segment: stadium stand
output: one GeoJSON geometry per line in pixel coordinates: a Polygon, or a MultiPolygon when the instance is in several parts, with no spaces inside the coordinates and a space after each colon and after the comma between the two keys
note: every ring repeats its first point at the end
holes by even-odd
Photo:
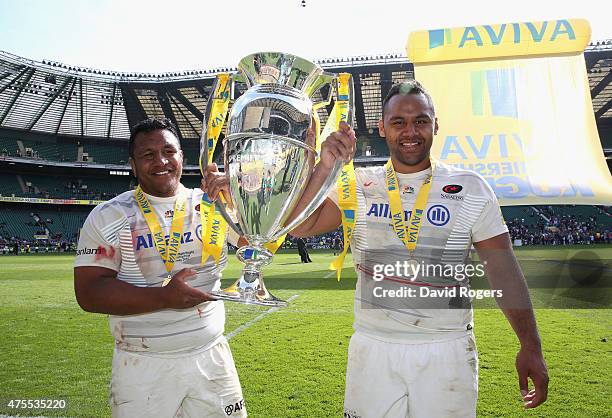
{"type": "Polygon", "coordinates": [[[18,196],[23,195],[23,191],[19,184],[17,175],[8,173],[4,174],[0,178],[0,196],[18,196]]]}
{"type": "Polygon", "coordinates": [[[15,141],[17,142],[21,142],[23,148],[22,153],[22,157],[52,161],[68,161],[73,162],[77,160],[77,147],[73,144],[65,144],[57,142],[48,142],[25,140],[15,141]]]}
{"type": "MultiPolygon", "coordinates": [[[[198,163],[202,120],[215,75],[219,71],[236,71],[232,68],[201,71],[187,71],[159,74],[121,73],[68,66],[55,62],[37,62],[0,51],[0,198],[0,247],[16,240],[25,245],[37,244],[34,235],[47,230],[50,236],[47,244],[53,246],[74,243],[80,227],[93,205],[60,204],[56,201],[41,203],[37,199],[63,199],[106,200],[135,186],[135,179],[129,174],[127,142],[131,126],[143,119],[153,116],[165,116],[176,122],[185,158],[183,183],[188,187],[198,187],[200,182],[198,163]]],[[[356,161],[357,165],[380,164],[388,154],[385,142],[378,135],[377,123],[381,113],[381,100],[395,82],[415,76],[413,64],[399,54],[372,57],[335,58],[318,61],[323,68],[332,72],[350,72],[355,80],[356,130],[358,139],[356,161]]],[[[612,210],[608,207],[578,206],[515,206],[502,209],[513,238],[525,244],[554,244],[612,242],[612,210]]],[[[604,153],[610,167],[612,160],[612,41],[591,43],[584,54],[594,113],[604,153]]],[[[334,238],[333,233],[328,236],[309,240],[310,246],[326,246],[334,238]]],[[[329,109],[321,108],[318,113],[323,124],[327,119],[329,109]]],[[[222,164],[222,151],[220,146],[215,153],[214,162],[222,164]]],[[[245,87],[238,84],[237,91],[242,92],[245,87]]]]}
{"type": "Polygon", "coordinates": [[[127,142],[123,141],[115,145],[98,143],[85,143],[83,146],[83,153],[89,157],[87,159],[83,159],[80,161],[104,164],[119,164],[123,165],[127,164],[129,156],[127,142]]]}

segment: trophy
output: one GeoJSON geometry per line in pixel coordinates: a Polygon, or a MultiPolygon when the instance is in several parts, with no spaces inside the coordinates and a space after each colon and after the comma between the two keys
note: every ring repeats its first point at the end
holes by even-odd
{"type": "MultiPolygon", "coordinates": [[[[230,111],[224,143],[224,168],[229,180],[229,195],[238,223],[234,223],[218,199],[216,206],[230,226],[240,235],[246,238],[249,244],[237,249],[237,258],[245,265],[240,278],[228,288],[210,293],[218,299],[268,306],[287,306],[286,302],[275,297],[266,289],[261,270],[272,261],[273,254],[264,245],[283,236],[312,214],[323,201],[336,181],[344,161],[338,160],[331,174],[315,197],[299,215],[287,223],[310,178],[317,153],[312,133],[313,113],[322,106],[329,105],[339,82],[337,75],[326,72],[316,64],[291,54],[271,52],[263,52],[250,55],[242,59],[238,66],[239,74],[234,74],[231,82],[233,88],[238,80],[244,81],[249,89],[235,101],[230,111]]],[[[352,121],[352,88],[345,89],[349,93],[338,98],[347,104],[346,121],[352,121]]]]}

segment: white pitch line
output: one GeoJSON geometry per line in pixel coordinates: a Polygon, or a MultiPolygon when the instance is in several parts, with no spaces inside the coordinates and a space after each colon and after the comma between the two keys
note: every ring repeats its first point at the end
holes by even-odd
{"type": "MultiPolygon", "coordinates": [[[[240,326],[232,331],[226,335],[226,339],[229,340],[240,333],[261,320],[266,316],[282,308],[279,307],[272,307],[266,311],[256,317],[250,321],[240,326]]],[[[300,295],[297,294],[290,297],[286,302],[291,302],[300,295]]]]}
{"type": "Polygon", "coordinates": [[[330,272],[323,277],[326,279],[331,278],[332,276],[336,274],[336,272],[334,271],[332,271],[330,272]]]}

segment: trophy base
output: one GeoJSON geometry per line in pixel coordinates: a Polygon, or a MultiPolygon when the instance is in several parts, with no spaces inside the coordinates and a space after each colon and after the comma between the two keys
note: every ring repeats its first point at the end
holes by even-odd
{"type": "Polygon", "coordinates": [[[250,272],[244,271],[242,277],[229,287],[222,290],[210,292],[211,295],[217,299],[220,300],[272,307],[287,307],[287,302],[272,295],[266,288],[261,276],[261,272],[250,272]]]}

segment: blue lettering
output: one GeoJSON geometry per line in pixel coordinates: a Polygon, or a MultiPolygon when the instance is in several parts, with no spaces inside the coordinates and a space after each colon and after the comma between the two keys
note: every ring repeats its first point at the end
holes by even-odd
{"type": "Polygon", "coordinates": [[[486,158],[491,141],[492,135],[485,135],[483,139],[482,145],[480,149],[478,149],[471,136],[466,136],[468,143],[474,152],[474,153],[478,159],[482,159],[486,158]]]}
{"type": "Polygon", "coordinates": [[[444,144],[441,154],[441,159],[443,160],[448,159],[449,154],[453,153],[454,154],[459,154],[462,159],[467,159],[466,155],[462,149],[458,141],[456,136],[446,136],[444,144]]]}
{"type": "Polygon", "coordinates": [[[506,24],[502,24],[499,29],[499,33],[496,34],[494,30],[491,26],[487,25],[484,26],[484,27],[488,34],[492,44],[494,45],[498,45],[503,37],[506,28],[506,24]]]}
{"type": "MultiPolygon", "coordinates": [[[[140,250],[141,247],[147,249],[145,248],[149,248],[149,246],[148,246],[144,236],[138,236],[137,239],[136,247],[136,251],[140,250]]],[[[149,237],[150,239],[150,234],[149,237]]]]}
{"type": "Polygon", "coordinates": [[[488,174],[491,175],[500,175],[500,167],[499,163],[489,163],[487,164],[488,174]]]}
{"type": "Polygon", "coordinates": [[[460,42],[459,47],[460,48],[462,48],[466,42],[471,41],[475,41],[478,46],[482,46],[483,44],[482,40],[480,36],[480,35],[475,27],[470,26],[465,28],[464,33],[460,42]]]}
{"type": "Polygon", "coordinates": [[[538,32],[535,26],[532,22],[527,22],[525,23],[531,33],[532,39],[536,42],[540,42],[542,39],[546,29],[548,22],[546,21],[545,20],[542,24],[541,30],[538,32]]]}
{"type": "Polygon", "coordinates": [[[555,41],[556,37],[563,34],[567,34],[569,40],[575,40],[576,38],[574,31],[570,23],[566,20],[558,20],[555,27],[554,31],[551,37],[551,41],[555,41]],[[562,27],[564,28],[562,31],[562,27]]]}
{"type": "Polygon", "coordinates": [[[512,25],[513,27],[514,37],[513,39],[515,44],[521,43],[520,42],[521,38],[521,34],[520,27],[519,23],[513,23],[512,25]]]}
{"type": "Polygon", "coordinates": [[[499,140],[500,154],[502,158],[508,158],[509,156],[506,140],[506,135],[504,134],[499,134],[498,136],[499,140]]]}
{"type": "Polygon", "coordinates": [[[373,203],[370,208],[367,214],[367,216],[372,216],[379,217],[378,210],[378,204],[374,203],[373,203]]]}

